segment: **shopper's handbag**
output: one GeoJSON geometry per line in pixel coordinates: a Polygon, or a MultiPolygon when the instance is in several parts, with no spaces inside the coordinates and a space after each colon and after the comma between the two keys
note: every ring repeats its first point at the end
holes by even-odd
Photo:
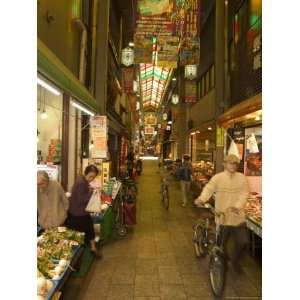
{"type": "Polygon", "coordinates": [[[98,190],[95,190],[92,195],[90,199],[89,200],[88,205],[87,205],[85,210],[90,213],[100,213],[101,211],[101,200],[100,195],[98,190]]]}

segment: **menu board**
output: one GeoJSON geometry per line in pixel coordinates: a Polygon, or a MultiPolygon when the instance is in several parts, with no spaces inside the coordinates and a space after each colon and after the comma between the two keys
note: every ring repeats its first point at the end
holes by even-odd
{"type": "Polygon", "coordinates": [[[91,158],[107,158],[107,117],[105,116],[96,116],[91,119],[91,138],[93,142],[94,147],[91,150],[91,158]]]}

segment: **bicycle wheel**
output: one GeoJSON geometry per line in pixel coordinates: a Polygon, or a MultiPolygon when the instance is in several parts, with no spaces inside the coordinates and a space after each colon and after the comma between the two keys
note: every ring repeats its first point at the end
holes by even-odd
{"type": "Polygon", "coordinates": [[[197,258],[204,257],[208,254],[207,242],[204,241],[203,228],[200,226],[196,226],[196,227],[194,230],[193,238],[193,242],[195,254],[197,258]]]}
{"type": "Polygon", "coordinates": [[[225,260],[223,256],[219,254],[213,254],[211,257],[209,267],[209,272],[210,282],[213,294],[217,297],[221,297],[222,296],[225,285],[225,260]]]}

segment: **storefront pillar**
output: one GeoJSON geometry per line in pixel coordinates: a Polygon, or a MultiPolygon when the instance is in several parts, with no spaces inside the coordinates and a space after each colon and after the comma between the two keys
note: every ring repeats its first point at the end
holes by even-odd
{"type": "Polygon", "coordinates": [[[62,170],[61,183],[64,189],[67,191],[68,187],[68,170],[69,144],[69,112],[70,96],[64,92],[63,97],[63,112],[62,133],[62,157],[61,164],[62,170]]]}
{"type": "MultiPolygon", "coordinates": [[[[224,111],[227,106],[225,96],[225,63],[225,32],[226,28],[224,27],[225,23],[225,1],[216,1],[216,21],[215,44],[215,90],[216,94],[215,113],[216,120],[224,111]]],[[[215,158],[216,164],[216,172],[223,171],[224,147],[216,147],[216,154],[215,158]]]]}
{"type": "Polygon", "coordinates": [[[95,97],[100,107],[99,113],[103,116],[106,112],[107,92],[107,80],[108,58],[109,45],[108,43],[109,19],[110,1],[106,0],[98,0],[98,10],[97,41],[97,47],[96,64],[95,97]]]}

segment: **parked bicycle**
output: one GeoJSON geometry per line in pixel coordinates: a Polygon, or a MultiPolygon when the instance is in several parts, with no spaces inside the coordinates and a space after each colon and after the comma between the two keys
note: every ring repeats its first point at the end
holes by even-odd
{"type": "MultiPolygon", "coordinates": [[[[210,256],[209,263],[209,277],[212,290],[213,294],[219,298],[222,294],[225,286],[226,272],[226,261],[224,251],[224,241],[223,236],[224,235],[220,234],[219,225],[213,232],[211,225],[211,218],[207,217],[205,221],[199,220],[194,226],[193,241],[194,245],[195,253],[198,258],[205,257],[208,255],[210,256]]],[[[203,208],[208,208],[213,215],[218,218],[221,218],[225,215],[222,213],[216,212],[214,208],[209,204],[205,204],[203,208]]]]}

